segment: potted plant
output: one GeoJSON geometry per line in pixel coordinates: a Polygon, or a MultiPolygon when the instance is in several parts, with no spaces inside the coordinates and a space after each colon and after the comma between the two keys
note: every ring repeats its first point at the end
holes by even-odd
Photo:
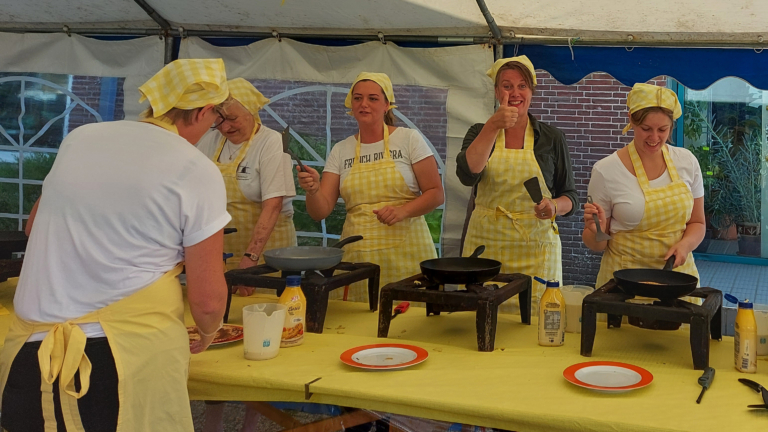
{"type": "Polygon", "coordinates": [[[723,185],[727,189],[719,191],[725,200],[733,210],[739,236],[739,255],[761,256],[761,191],[763,167],[762,158],[762,139],[761,132],[758,128],[744,135],[743,142],[736,146],[731,138],[721,139],[722,135],[714,134],[717,151],[713,155],[722,171],[724,180],[723,185]]]}

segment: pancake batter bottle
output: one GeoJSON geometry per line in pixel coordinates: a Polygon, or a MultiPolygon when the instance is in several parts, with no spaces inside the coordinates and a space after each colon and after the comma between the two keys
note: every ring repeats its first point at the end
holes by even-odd
{"type": "Polygon", "coordinates": [[[562,346],[564,343],[564,338],[566,323],[566,314],[564,298],[560,290],[559,280],[550,280],[546,282],[546,289],[541,298],[539,304],[538,337],[539,346],[562,346]]]}
{"type": "Polygon", "coordinates": [[[748,373],[756,373],[757,369],[757,326],[752,303],[748,300],[740,301],[735,297],[730,294],[724,294],[727,300],[734,303],[738,303],[738,309],[734,327],[734,357],[735,367],[739,372],[748,373]]]}
{"type": "Polygon", "coordinates": [[[297,346],[303,343],[305,327],[306,303],[306,299],[301,288],[301,276],[288,276],[286,279],[286,287],[279,299],[278,303],[287,306],[280,346],[285,347],[297,346]]]}

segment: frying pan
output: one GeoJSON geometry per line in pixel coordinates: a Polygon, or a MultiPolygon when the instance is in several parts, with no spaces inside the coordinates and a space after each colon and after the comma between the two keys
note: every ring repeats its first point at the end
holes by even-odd
{"type": "Polygon", "coordinates": [[[362,240],[363,236],[352,236],[340,241],[331,247],[313,246],[296,246],[265,251],[263,254],[266,264],[278,270],[297,271],[304,271],[323,270],[333,267],[341,262],[344,252],[341,248],[347,244],[362,240]]]}
{"type": "Polygon", "coordinates": [[[647,297],[656,298],[663,300],[673,300],[689,294],[695,290],[698,283],[698,278],[684,273],[673,271],[672,267],[676,258],[673,254],[667,261],[663,269],[627,269],[619,270],[614,272],[614,278],[619,287],[628,294],[647,297]]]}
{"type": "Polygon", "coordinates": [[[420,262],[420,267],[422,272],[428,279],[434,283],[443,284],[462,284],[481,283],[492,279],[499,274],[501,266],[501,262],[490,259],[478,258],[478,256],[484,252],[485,246],[481,245],[474,251],[470,257],[453,257],[432,259],[420,262]]]}

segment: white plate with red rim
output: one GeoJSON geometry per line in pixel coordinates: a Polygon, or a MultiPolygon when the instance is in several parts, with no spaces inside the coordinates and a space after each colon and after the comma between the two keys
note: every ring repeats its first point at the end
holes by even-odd
{"type": "Polygon", "coordinates": [[[397,370],[409,367],[420,363],[427,359],[428,353],[425,349],[416,346],[403,344],[375,344],[371,345],[360,346],[350,349],[341,354],[340,358],[343,363],[358,368],[372,370],[397,370]]]}
{"type": "Polygon", "coordinates": [[[634,365],[623,363],[607,361],[594,361],[572,365],[564,370],[563,375],[568,381],[578,386],[605,393],[621,393],[645,387],[653,381],[653,375],[645,369],[634,365]]]}

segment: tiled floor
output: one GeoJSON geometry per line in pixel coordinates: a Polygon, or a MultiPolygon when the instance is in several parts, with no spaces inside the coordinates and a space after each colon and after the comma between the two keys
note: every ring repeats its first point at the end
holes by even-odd
{"type": "MultiPolygon", "coordinates": [[[[718,289],[726,293],[730,293],[740,299],[748,299],[758,304],[768,304],[768,266],[763,266],[717,262],[698,260],[696,264],[700,275],[700,285],[718,289]]],[[[736,307],[726,301],[724,306],[731,307],[736,307]]]]}

